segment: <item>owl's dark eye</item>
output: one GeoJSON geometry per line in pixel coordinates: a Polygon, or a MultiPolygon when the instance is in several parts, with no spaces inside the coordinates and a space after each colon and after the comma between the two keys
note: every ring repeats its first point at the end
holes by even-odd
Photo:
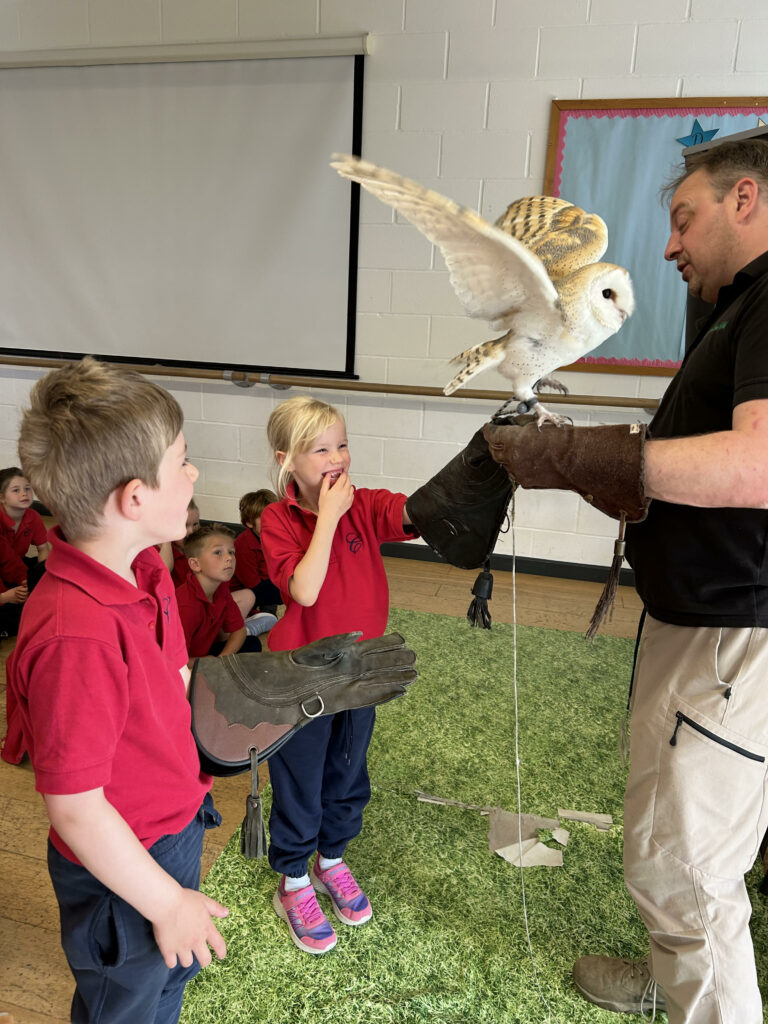
{"type": "Polygon", "coordinates": [[[602,295],[605,299],[609,299],[614,297],[614,292],[610,289],[602,289],[602,295]]]}

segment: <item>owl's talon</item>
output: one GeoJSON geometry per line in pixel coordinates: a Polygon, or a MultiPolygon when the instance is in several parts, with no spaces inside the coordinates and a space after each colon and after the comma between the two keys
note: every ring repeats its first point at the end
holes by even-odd
{"type": "Polygon", "coordinates": [[[573,422],[571,417],[553,413],[547,409],[540,403],[537,412],[537,428],[541,430],[542,425],[547,422],[551,422],[554,426],[559,427],[568,424],[572,425],[573,422]]]}

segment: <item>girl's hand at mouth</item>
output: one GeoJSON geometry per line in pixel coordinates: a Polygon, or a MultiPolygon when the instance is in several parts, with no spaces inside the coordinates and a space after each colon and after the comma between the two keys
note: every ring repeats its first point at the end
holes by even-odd
{"type": "Polygon", "coordinates": [[[327,514],[334,517],[338,521],[349,509],[352,505],[354,497],[354,487],[346,470],[341,470],[337,472],[324,474],[321,485],[318,501],[318,514],[327,514]]]}

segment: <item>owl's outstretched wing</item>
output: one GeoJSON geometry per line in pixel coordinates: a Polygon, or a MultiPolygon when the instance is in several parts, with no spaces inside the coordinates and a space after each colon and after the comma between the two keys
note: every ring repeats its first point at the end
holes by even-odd
{"type": "Polygon", "coordinates": [[[449,271],[451,284],[469,316],[489,320],[495,329],[504,329],[509,326],[506,318],[522,308],[530,312],[540,312],[543,317],[559,317],[556,307],[557,293],[540,258],[515,237],[491,224],[476,213],[417,183],[371,163],[352,156],[335,154],[331,164],[341,176],[357,182],[377,198],[398,210],[434,244],[439,247],[449,271]]]}
{"type": "Polygon", "coordinates": [[[590,214],[563,199],[547,196],[529,196],[513,202],[495,223],[496,227],[522,242],[528,249],[540,258],[551,278],[555,279],[563,277],[582,267],[600,260],[607,248],[608,234],[605,222],[596,214],[590,214]]]}

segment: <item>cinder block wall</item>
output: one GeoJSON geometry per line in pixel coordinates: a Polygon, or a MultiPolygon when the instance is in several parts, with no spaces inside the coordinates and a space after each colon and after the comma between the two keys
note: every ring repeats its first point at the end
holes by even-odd
{"type": "MultiPolygon", "coordinates": [[[[767,95],[768,83],[764,45],[768,26],[762,0],[576,0],[222,0],[6,0],[0,6],[0,50],[127,45],[372,33],[372,52],[366,61],[363,154],[419,180],[494,219],[513,198],[541,191],[551,99],[767,95]]],[[[486,328],[463,317],[438,256],[412,227],[393,218],[390,211],[366,195],[362,204],[356,371],[364,381],[442,385],[449,379],[448,357],[489,336],[486,328]]],[[[342,391],[321,393],[345,412],[350,432],[353,476],[358,484],[411,491],[449,459],[494,410],[492,403],[347,394],[342,391]]],[[[240,493],[269,483],[270,458],[263,429],[271,408],[287,394],[259,386],[248,391],[226,384],[161,379],[184,406],[189,450],[200,471],[198,498],[204,517],[234,520],[240,493]]],[[[615,525],[568,493],[526,492],[517,499],[515,545],[517,555],[605,566],[611,557],[615,525]]],[[[0,368],[0,465],[16,462],[17,415],[38,372],[0,368]]],[[[653,398],[664,392],[665,378],[600,374],[564,375],[571,391],[653,398]]],[[[647,417],[642,412],[572,409],[576,422],[615,422],[647,417]]],[[[488,372],[476,386],[505,389],[504,378],[488,372]]],[[[511,553],[511,537],[506,536],[497,550],[511,553]]]]}

